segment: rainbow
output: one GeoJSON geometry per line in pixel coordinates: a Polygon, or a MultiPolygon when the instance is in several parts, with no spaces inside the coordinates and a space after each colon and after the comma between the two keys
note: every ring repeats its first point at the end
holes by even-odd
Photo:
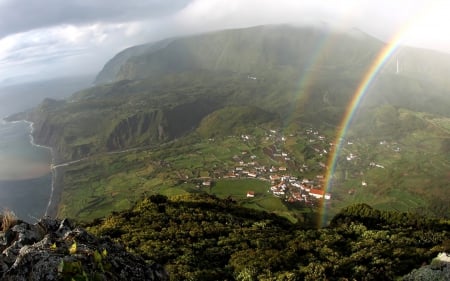
{"type": "Polygon", "coordinates": [[[314,53],[310,57],[308,61],[304,70],[305,74],[300,80],[299,85],[300,90],[308,91],[310,86],[312,86],[314,79],[313,75],[315,71],[314,68],[316,66],[320,67],[321,63],[325,59],[324,54],[332,47],[333,43],[333,33],[330,31],[325,31],[324,33],[318,41],[316,45],[316,49],[314,53]]]}
{"type": "Polygon", "coordinates": [[[311,93],[311,87],[316,79],[316,75],[318,75],[320,71],[314,68],[320,67],[320,66],[325,58],[324,55],[333,44],[333,38],[331,32],[327,35],[326,31],[317,41],[315,45],[315,51],[309,58],[306,62],[304,66],[303,73],[298,83],[297,89],[295,92],[297,102],[288,114],[285,124],[289,124],[292,122],[296,112],[301,112],[304,110],[300,107],[306,103],[305,101],[310,97],[311,93]]]}
{"type": "MultiPolygon", "coordinates": [[[[342,120],[339,125],[335,139],[335,146],[329,157],[327,165],[328,169],[325,178],[325,192],[331,192],[333,185],[333,176],[335,172],[338,157],[342,149],[344,139],[356,110],[367,92],[367,91],[385,64],[401,44],[404,37],[414,24],[420,21],[424,16],[429,14],[431,6],[428,6],[428,9],[424,9],[418,14],[410,18],[402,27],[381,50],[377,55],[368,69],[357,87],[345,112],[342,120]]],[[[323,202],[319,215],[319,227],[325,226],[327,221],[327,206],[323,202]]]]}
{"type": "MultiPolygon", "coordinates": [[[[328,168],[325,179],[325,188],[326,192],[330,192],[332,188],[332,180],[336,167],[338,156],[339,156],[343,145],[344,139],[355,112],[367,92],[367,91],[371,84],[386,62],[399,46],[400,38],[392,41],[383,48],[367,71],[357,88],[344,114],[344,116],[339,126],[335,139],[335,146],[329,158],[327,166],[328,168]]],[[[324,226],[326,222],[326,205],[323,204],[320,216],[320,225],[324,226]]]]}

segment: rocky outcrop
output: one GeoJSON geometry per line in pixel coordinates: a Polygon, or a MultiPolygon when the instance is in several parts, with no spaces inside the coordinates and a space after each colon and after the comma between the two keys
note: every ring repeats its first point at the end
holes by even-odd
{"type": "Polygon", "coordinates": [[[404,281],[441,280],[450,280],[450,255],[444,252],[445,253],[441,253],[435,258],[432,261],[429,265],[424,265],[417,269],[415,269],[411,272],[403,277],[402,280],[404,281]]]}
{"type": "Polygon", "coordinates": [[[90,234],[83,229],[75,227],[66,219],[61,221],[48,218],[44,218],[35,224],[29,224],[25,222],[18,222],[5,231],[0,232],[0,248],[2,252],[0,259],[0,272],[1,280],[129,280],[169,280],[168,275],[160,264],[148,264],[141,258],[129,253],[122,247],[114,243],[108,238],[98,238],[90,234]]]}

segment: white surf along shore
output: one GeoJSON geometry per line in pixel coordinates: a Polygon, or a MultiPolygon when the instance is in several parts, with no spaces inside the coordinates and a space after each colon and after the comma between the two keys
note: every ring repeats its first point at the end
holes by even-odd
{"type": "MultiPolygon", "coordinates": [[[[34,130],[35,130],[33,122],[26,120],[10,121],[6,121],[3,117],[0,121],[2,123],[18,123],[23,122],[29,125],[29,136],[31,145],[37,147],[47,149],[50,151],[51,157],[50,170],[52,175],[51,184],[51,190],[48,201],[46,209],[44,215],[49,217],[56,218],[63,188],[63,172],[58,174],[58,168],[62,168],[81,161],[88,159],[88,157],[66,162],[58,163],[60,160],[52,147],[39,144],[36,143],[33,136],[34,130]]],[[[140,148],[133,148],[120,151],[107,152],[109,154],[122,153],[138,149],[140,148]]]]}
{"type": "Polygon", "coordinates": [[[56,217],[57,209],[57,203],[55,207],[53,205],[54,201],[53,203],[55,192],[55,187],[57,179],[57,169],[56,171],[57,166],[55,166],[55,158],[54,151],[52,147],[38,144],[34,141],[33,133],[34,131],[34,123],[30,121],[24,120],[15,122],[24,122],[28,124],[29,125],[30,133],[29,131],[30,142],[33,146],[47,149],[50,151],[51,155],[51,159],[50,168],[52,175],[51,186],[51,190],[48,203],[45,211],[44,216],[56,217]]]}
{"type": "Polygon", "coordinates": [[[58,171],[58,168],[64,167],[84,160],[87,158],[83,158],[76,160],[70,161],[62,163],[57,163],[57,158],[54,150],[52,147],[38,144],[34,141],[33,133],[35,128],[34,127],[34,123],[26,120],[21,120],[29,125],[30,131],[29,135],[30,137],[30,143],[34,146],[50,150],[51,155],[51,159],[50,168],[52,175],[51,187],[51,191],[46,209],[44,215],[49,217],[56,218],[58,210],[58,207],[63,187],[62,176],[58,171]]]}

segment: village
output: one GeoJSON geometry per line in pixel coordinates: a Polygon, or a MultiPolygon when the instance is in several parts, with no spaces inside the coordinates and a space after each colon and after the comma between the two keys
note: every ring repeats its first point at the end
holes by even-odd
{"type": "MultiPolygon", "coordinates": [[[[233,155],[232,159],[233,167],[221,175],[217,175],[217,178],[204,178],[199,185],[204,188],[213,188],[214,181],[220,179],[254,179],[264,181],[270,183],[270,188],[266,191],[287,202],[294,203],[298,202],[313,205],[319,200],[331,200],[331,194],[325,191],[325,176],[327,168],[326,164],[329,152],[333,144],[327,141],[326,137],[320,134],[317,130],[311,129],[307,129],[300,134],[284,136],[276,130],[271,130],[267,131],[264,137],[265,143],[270,145],[261,148],[265,159],[261,159],[257,155],[253,154],[248,151],[243,151],[238,155],[233,155]],[[296,159],[287,149],[283,149],[288,138],[297,138],[302,137],[307,144],[307,150],[310,150],[314,160],[314,167],[296,159]]],[[[244,142],[254,141],[255,136],[243,134],[239,136],[240,140],[244,142]]],[[[259,196],[254,190],[245,190],[247,198],[253,198],[259,196]]]]}
{"type": "MultiPolygon", "coordinates": [[[[326,190],[326,184],[327,165],[335,144],[317,130],[313,128],[308,128],[293,134],[283,135],[280,130],[267,129],[263,135],[242,134],[233,138],[250,148],[233,155],[226,165],[218,166],[207,175],[200,176],[196,179],[193,179],[199,188],[213,188],[216,181],[224,179],[230,180],[237,179],[253,179],[263,181],[269,184],[267,192],[289,203],[302,203],[308,205],[314,205],[319,201],[331,202],[332,194],[326,190]],[[292,144],[301,143],[302,151],[295,153],[296,146],[292,144]]],[[[353,195],[358,188],[368,188],[369,184],[364,177],[364,169],[384,169],[383,164],[372,161],[367,163],[367,159],[362,160],[358,152],[358,144],[356,140],[342,140],[341,159],[354,171],[355,177],[360,177],[360,184],[349,189],[348,194],[353,195]]],[[[390,143],[383,140],[379,142],[379,146],[397,153],[401,152],[398,143],[390,143]]],[[[253,198],[263,195],[253,190],[243,190],[242,197],[253,198]]]]}

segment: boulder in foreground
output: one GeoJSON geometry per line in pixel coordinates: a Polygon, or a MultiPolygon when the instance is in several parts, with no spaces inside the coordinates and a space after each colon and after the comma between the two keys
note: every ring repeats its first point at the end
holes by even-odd
{"type": "Polygon", "coordinates": [[[121,246],[114,243],[109,238],[98,238],[88,233],[84,229],[73,227],[68,219],[58,220],[47,218],[42,219],[34,225],[20,221],[8,222],[4,217],[0,234],[0,249],[2,253],[0,257],[0,272],[1,280],[129,280],[169,280],[168,275],[160,264],[148,264],[141,258],[128,252],[121,246]]]}

